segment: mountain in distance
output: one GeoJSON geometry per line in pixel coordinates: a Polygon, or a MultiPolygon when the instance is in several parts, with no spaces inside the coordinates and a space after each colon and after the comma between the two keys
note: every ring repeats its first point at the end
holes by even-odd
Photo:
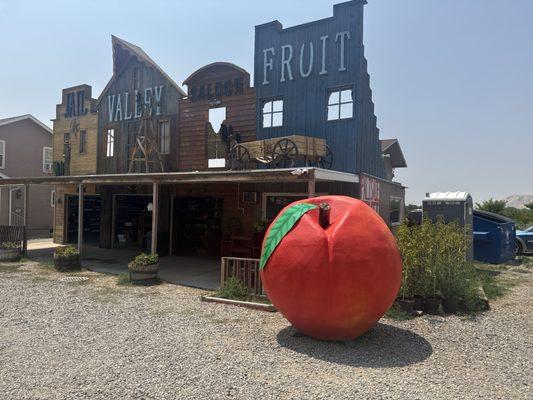
{"type": "Polygon", "coordinates": [[[525,204],[527,204],[531,202],[533,202],[533,195],[521,195],[516,194],[508,196],[504,199],[507,203],[506,206],[521,209],[525,208],[525,204]]]}

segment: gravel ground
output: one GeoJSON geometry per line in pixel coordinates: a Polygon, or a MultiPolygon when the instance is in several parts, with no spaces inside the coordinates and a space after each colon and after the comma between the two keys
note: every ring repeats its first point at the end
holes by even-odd
{"type": "Polygon", "coordinates": [[[115,285],[116,278],[90,272],[78,273],[91,279],[84,283],[65,283],[58,280],[64,276],[27,261],[17,269],[0,264],[0,391],[2,399],[187,399],[235,398],[244,399],[331,399],[531,399],[532,326],[531,267],[505,271],[502,276],[516,283],[510,292],[492,304],[492,311],[473,317],[423,317],[406,321],[397,321],[385,318],[367,334],[355,341],[328,343],[297,336],[281,315],[198,301],[201,290],[165,284],[154,287],[127,287],[115,285]]]}

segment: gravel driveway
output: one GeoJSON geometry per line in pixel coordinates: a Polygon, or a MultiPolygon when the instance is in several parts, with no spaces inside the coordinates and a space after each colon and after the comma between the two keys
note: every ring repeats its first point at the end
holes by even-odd
{"type": "Polygon", "coordinates": [[[492,310],[476,317],[423,317],[407,321],[384,319],[366,335],[355,341],[328,343],[297,336],[280,314],[263,312],[198,301],[202,291],[168,284],[152,287],[115,286],[116,278],[91,272],[75,274],[90,277],[86,283],[65,283],[58,280],[64,276],[28,261],[19,268],[0,266],[0,391],[2,399],[187,399],[235,398],[244,399],[462,399],[530,399],[531,362],[533,358],[532,327],[531,269],[504,273],[518,284],[504,297],[492,303],[492,310]]]}

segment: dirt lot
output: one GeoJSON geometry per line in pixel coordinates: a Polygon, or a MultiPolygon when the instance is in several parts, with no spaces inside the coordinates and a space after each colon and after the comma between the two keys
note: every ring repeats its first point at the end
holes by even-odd
{"type": "Polygon", "coordinates": [[[533,267],[529,264],[495,269],[498,279],[510,287],[509,292],[491,304],[493,310],[476,316],[428,316],[402,321],[385,318],[367,334],[355,341],[328,343],[297,336],[281,315],[200,302],[202,291],[168,284],[151,287],[116,286],[117,277],[88,272],[67,275],[89,277],[86,282],[60,282],[65,276],[31,261],[14,264],[0,264],[0,390],[2,399],[198,399],[202,398],[277,399],[307,398],[418,399],[530,399],[531,362],[533,358],[531,285],[533,267]]]}

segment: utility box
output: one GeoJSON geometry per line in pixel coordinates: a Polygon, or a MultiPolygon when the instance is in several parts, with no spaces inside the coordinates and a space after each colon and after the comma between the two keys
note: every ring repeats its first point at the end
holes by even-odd
{"type": "Polygon", "coordinates": [[[478,210],[474,210],[473,214],[474,246],[474,260],[496,264],[504,263],[515,258],[515,242],[516,234],[514,221],[501,215],[485,211],[478,210]]]}
{"type": "Polygon", "coordinates": [[[473,240],[472,234],[473,220],[473,201],[471,195],[466,192],[437,192],[433,193],[427,193],[423,201],[423,212],[424,218],[428,218],[433,222],[440,220],[446,223],[456,222],[462,227],[466,228],[467,239],[470,244],[469,249],[466,256],[468,260],[473,260],[473,248],[472,244],[473,240]]]}

